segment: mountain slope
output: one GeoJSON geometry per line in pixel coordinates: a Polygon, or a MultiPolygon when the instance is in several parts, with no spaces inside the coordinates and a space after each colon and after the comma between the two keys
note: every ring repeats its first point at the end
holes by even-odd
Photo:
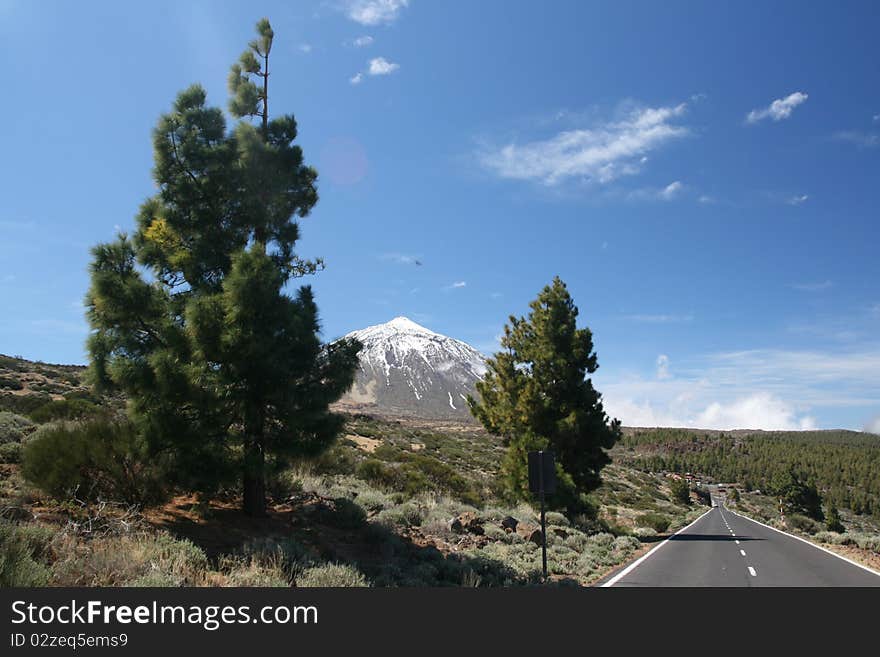
{"type": "Polygon", "coordinates": [[[470,418],[465,397],[474,393],[474,384],[485,372],[485,359],[478,351],[461,341],[431,331],[404,317],[398,317],[386,323],[355,331],[345,336],[357,338],[364,345],[360,355],[360,366],[353,389],[342,399],[344,405],[427,418],[470,418]]]}

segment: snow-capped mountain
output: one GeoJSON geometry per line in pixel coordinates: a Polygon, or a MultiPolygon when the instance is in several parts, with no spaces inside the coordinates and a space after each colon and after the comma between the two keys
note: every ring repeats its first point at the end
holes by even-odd
{"type": "Polygon", "coordinates": [[[357,338],[363,345],[360,355],[360,367],[353,389],[342,399],[344,403],[378,410],[430,418],[470,417],[465,397],[475,392],[474,385],[486,371],[485,360],[482,354],[464,342],[433,332],[405,317],[396,317],[389,322],[352,332],[345,337],[357,338]]]}

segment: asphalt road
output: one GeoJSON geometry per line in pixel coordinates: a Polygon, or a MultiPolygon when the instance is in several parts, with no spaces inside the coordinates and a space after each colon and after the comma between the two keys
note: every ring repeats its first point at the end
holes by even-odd
{"type": "Polygon", "coordinates": [[[831,554],[807,542],[777,531],[739,515],[721,505],[713,508],[695,522],[656,547],[648,554],[606,579],[601,586],[662,587],[690,586],[695,587],[823,587],[832,586],[851,587],[880,586],[880,575],[831,554]]]}

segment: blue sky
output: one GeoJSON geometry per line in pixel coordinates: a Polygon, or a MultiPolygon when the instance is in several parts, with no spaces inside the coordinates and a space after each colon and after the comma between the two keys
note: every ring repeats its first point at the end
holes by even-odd
{"type": "Polygon", "coordinates": [[[131,228],[138,205],[152,193],[150,131],[180,89],[201,81],[213,104],[226,107],[226,73],[265,14],[275,27],[270,108],[296,114],[306,158],[318,168],[321,200],[302,226],[301,255],[325,257],[328,269],[313,278],[327,340],[401,314],[491,353],[508,314],[522,314],[541,287],[558,274],[566,281],[594,338],[601,368],[594,378],[610,410],[627,424],[781,428],[880,428],[880,225],[880,101],[877,3],[516,2],[384,1],[72,3],[0,0],[0,52],[5,72],[0,170],[0,352],[56,362],[85,362],[82,308],[90,246],[131,228]]]}

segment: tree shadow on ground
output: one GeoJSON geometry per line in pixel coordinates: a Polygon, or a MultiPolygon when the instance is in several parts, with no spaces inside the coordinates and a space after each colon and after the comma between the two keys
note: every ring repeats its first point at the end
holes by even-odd
{"type": "MultiPolygon", "coordinates": [[[[214,563],[224,555],[246,555],[255,545],[294,549],[298,560],[339,563],[351,565],[366,576],[374,586],[386,587],[405,586],[525,586],[541,584],[539,574],[523,575],[497,559],[480,555],[477,550],[453,552],[404,528],[393,528],[377,522],[368,522],[359,507],[348,501],[328,500],[314,496],[307,500],[272,506],[266,517],[254,518],[244,515],[234,503],[212,502],[207,518],[199,516],[188,499],[178,500],[164,507],[162,513],[151,514],[150,525],[197,544],[214,563]]],[[[554,577],[547,584],[551,586],[579,586],[579,582],[568,578],[554,577]]]]}

